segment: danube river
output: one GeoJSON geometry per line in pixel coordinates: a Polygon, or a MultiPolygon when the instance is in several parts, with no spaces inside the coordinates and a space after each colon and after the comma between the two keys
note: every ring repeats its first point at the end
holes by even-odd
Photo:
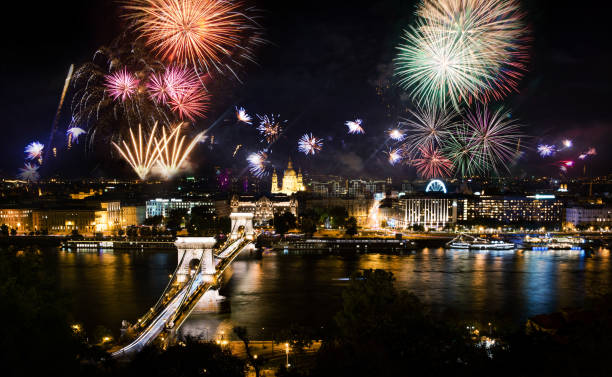
{"type": "MultiPolygon", "coordinates": [[[[394,274],[399,288],[413,292],[435,310],[451,310],[461,318],[485,321],[502,320],[518,325],[528,317],[536,314],[552,312],[565,307],[579,306],[588,299],[612,291],[612,269],[610,251],[602,250],[587,258],[582,251],[507,251],[477,252],[437,249],[422,249],[412,253],[401,255],[364,254],[348,255],[306,255],[275,253],[257,259],[241,255],[224,276],[225,282],[218,295],[224,300],[196,309],[180,331],[212,338],[223,332],[230,333],[233,325],[247,326],[252,337],[270,339],[277,330],[289,327],[293,324],[311,327],[325,326],[341,306],[341,292],[354,272],[367,268],[391,270],[394,274]]],[[[47,266],[58,271],[61,286],[71,295],[73,316],[89,329],[102,325],[118,333],[122,319],[133,321],[155,303],[177,263],[176,253],[171,251],[119,252],[66,252],[53,249],[44,251],[47,266]]]]}

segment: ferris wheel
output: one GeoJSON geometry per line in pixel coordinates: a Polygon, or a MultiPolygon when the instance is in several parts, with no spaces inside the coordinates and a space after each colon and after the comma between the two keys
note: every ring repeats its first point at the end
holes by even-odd
{"type": "Polygon", "coordinates": [[[444,184],[441,180],[435,179],[429,182],[426,187],[425,192],[442,192],[446,194],[447,192],[446,186],[444,184]]]}

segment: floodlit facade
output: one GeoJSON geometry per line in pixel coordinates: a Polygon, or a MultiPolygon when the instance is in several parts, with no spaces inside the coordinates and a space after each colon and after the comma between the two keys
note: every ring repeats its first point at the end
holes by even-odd
{"type": "Polygon", "coordinates": [[[395,205],[395,209],[392,216],[387,217],[387,224],[392,227],[403,229],[417,225],[422,226],[426,229],[442,229],[448,224],[455,224],[457,220],[462,218],[463,207],[464,203],[459,199],[434,196],[428,197],[404,197],[398,200],[395,205]]]}
{"type": "Polygon", "coordinates": [[[283,194],[290,195],[296,193],[300,191],[306,191],[303,182],[303,178],[300,169],[296,175],[296,173],[292,166],[291,160],[289,160],[287,168],[284,172],[282,180],[282,184],[279,188],[278,181],[278,177],[275,169],[272,176],[271,194],[283,194]]]}
{"type": "Polygon", "coordinates": [[[297,217],[298,213],[298,201],[293,197],[281,196],[277,196],[270,198],[263,196],[257,199],[251,196],[246,196],[240,197],[236,195],[231,198],[230,206],[232,213],[253,213],[253,221],[255,225],[264,225],[274,218],[274,214],[281,214],[288,211],[297,217]]]}
{"type": "Polygon", "coordinates": [[[608,226],[612,225],[612,207],[602,206],[592,206],[580,207],[577,206],[573,207],[566,208],[566,222],[575,225],[591,225],[608,226]]]}
{"type": "Polygon", "coordinates": [[[200,200],[192,201],[172,198],[170,199],[165,199],[157,198],[157,199],[146,201],[146,218],[158,216],[168,217],[171,211],[177,209],[186,209],[188,214],[190,214],[193,207],[207,207],[211,214],[215,213],[215,205],[212,199],[208,200],[200,200]]]}
{"type": "Polygon", "coordinates": [[[492,196],[476,196],[466,201],[466,220],[483,219],[489,219],[498,221],[504,223],[527,222],[550,223],[556,223],[560,224],[562,220],[563,203],[553,195],[537,195],[520,197],[492,196]]]}
{"type": "Polygon", "coordinates": [[[32,209],[0,209],[0,225],[7,225],[11,229],[16,229],[18,233],[26,232],[30,232],[32,229],[32,209]]]}

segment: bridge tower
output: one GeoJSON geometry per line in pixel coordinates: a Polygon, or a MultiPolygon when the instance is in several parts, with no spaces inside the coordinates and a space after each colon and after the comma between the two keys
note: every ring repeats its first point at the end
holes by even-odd
{"type": "Polygon", "coordinates": [[[236,239],[240,237],[243,231],[247,240],[253,240],[254,236],[253,221],[253,213],[234,212],[230,214],[231,224],[231,234],[230,236],[232,240],[236,239]]]}
{"type": "Polygon", "coordinates": [[[201,275],[214,275],[215,271],[215,267],[213,253],[213,248],[216,242],[215,237],[178,237],[175,242],[178,252],[178,263],[181,263],[177,272],[177,282],[187,282],[191,276],[198,268],[199,263],[203,263],[201,270],[201,275]]]}

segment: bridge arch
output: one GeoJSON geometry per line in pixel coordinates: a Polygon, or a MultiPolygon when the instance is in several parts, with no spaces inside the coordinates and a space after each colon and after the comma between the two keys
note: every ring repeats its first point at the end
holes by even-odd
{"type": "Polygon", "coordinates": [[[243,233],[247,240],[253,240],[254,236],[253,219],[253,213],[238,212],[230,213],[231,225],[231,231],[230,238],[235,239],[239,238],[243,233]]]}

